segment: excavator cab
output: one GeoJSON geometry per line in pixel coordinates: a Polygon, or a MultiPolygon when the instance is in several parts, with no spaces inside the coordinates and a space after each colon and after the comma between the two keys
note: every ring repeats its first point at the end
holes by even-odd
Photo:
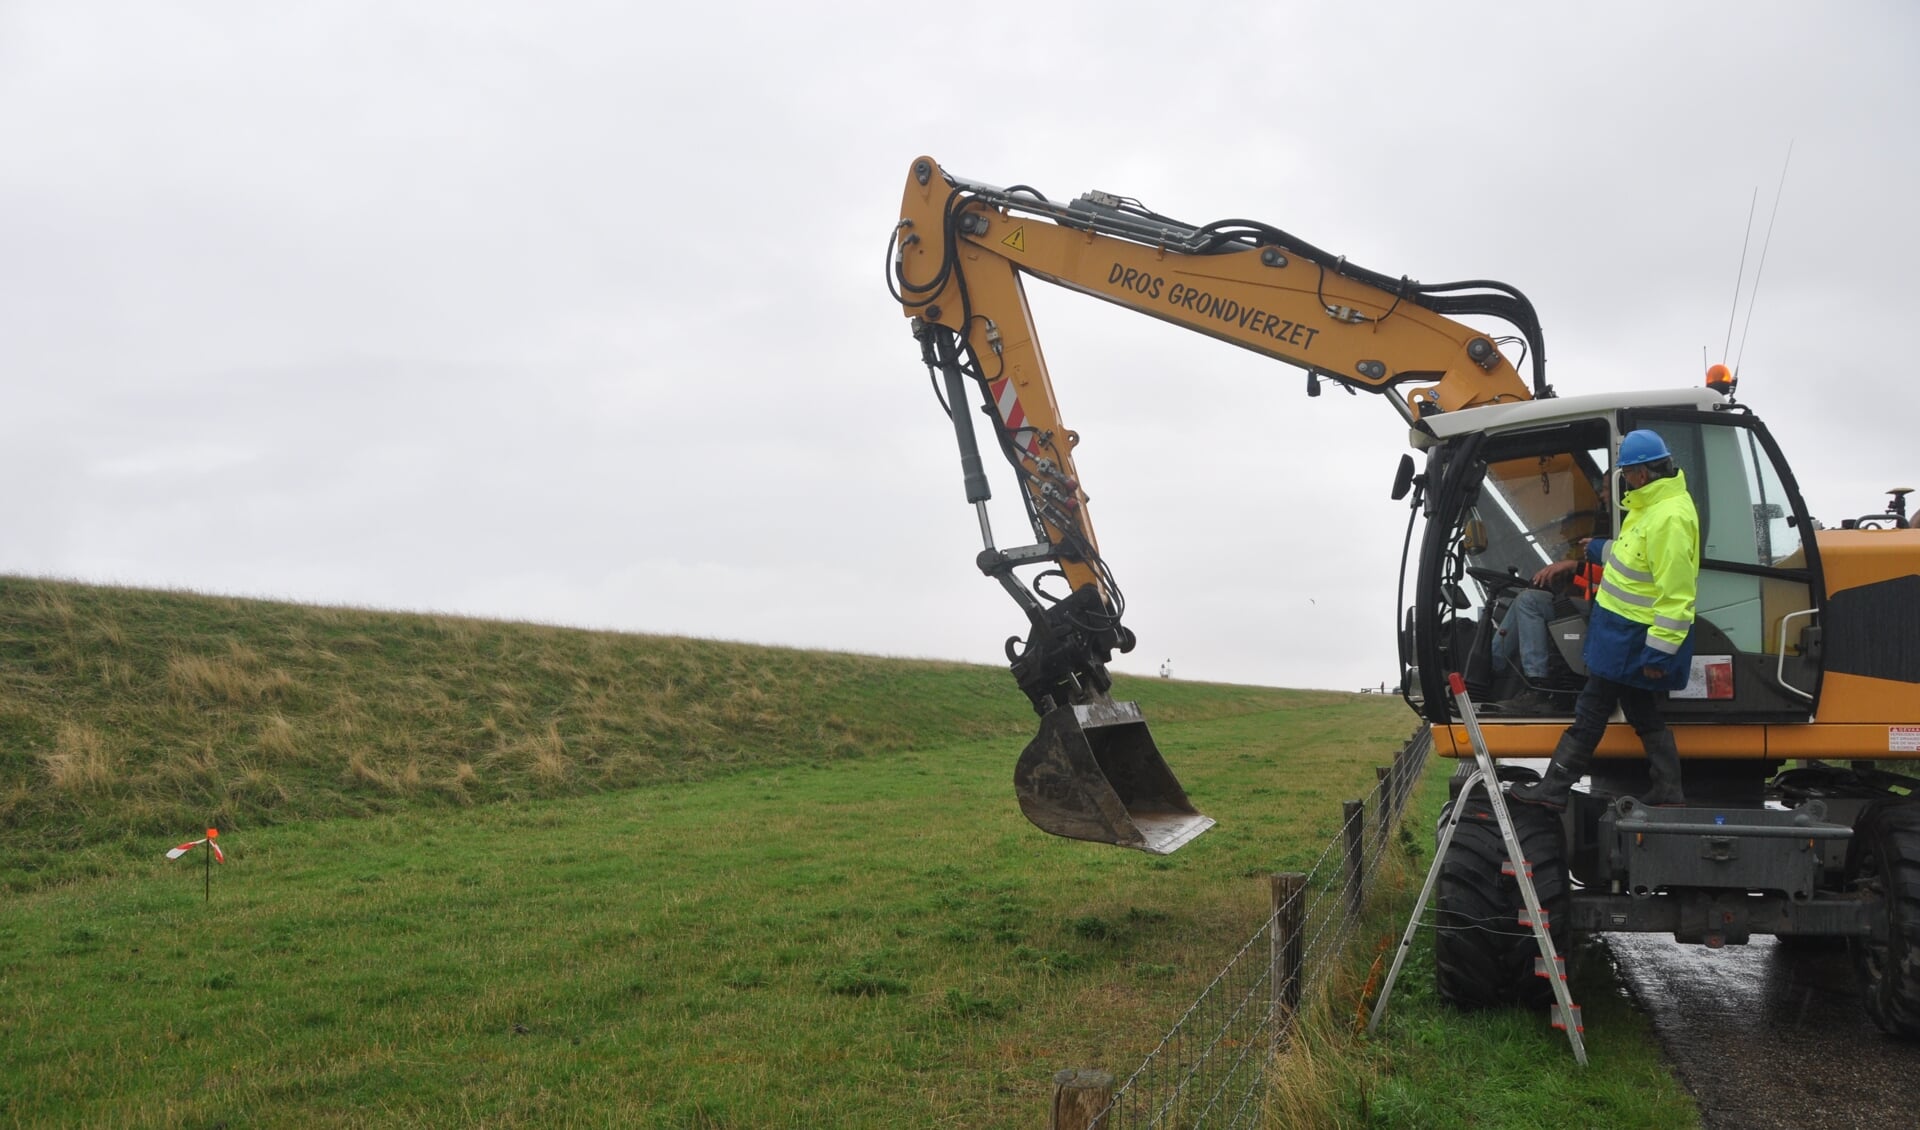
{"type": "Polygon", "coordinates": [[[1043,715],[1038,735],[1023,751],[1015,768],[1016,795],[1023,812],[1032,824],[1053,835],[1138,849],[1153,854],[1170,854],[1214,825],[1215,820],[1197,812],[1160,753],[1136,704],[1102,699],[1089,705],[1061,705],[1043,715]]]}
{"type": "Polygon", "coordinates": [[[1428,465],[1417,501],[1427,523],[1407,555],[1413,595],[1401,644],[1409,703],[1436,725],[1454,721],[1443,677],[1456,670],[1486,709],[1484,720],[1498,756],[1543,756],[1550,752],[1584,675],[1579,646],[1584,627],[1585,603],[1561,593],[1549,620],[1549,676],[1544,686],[1519,677],[1511,647],[1500,664],[1492,647],[1514,599],[1546,564],[1578,557],[1582,538],[1611,536],[1622,518],[1617,477],[1609,465],[1620,436],[1637,427],[1657,429],[1671,448],[1696,504],[1702,536],[1693,668],[1688,687],[1671,695],[1662,712],[1674,723],[1806,723],[1815,711],[1823,669],[1819,619],[1825,587],[1811,520],[1784,460],[1760,420],[1706,389],[1540,401],[1429,418],[1428,465]],[[1522,684],[1543,694],[1516,696],[1522,684]]]}

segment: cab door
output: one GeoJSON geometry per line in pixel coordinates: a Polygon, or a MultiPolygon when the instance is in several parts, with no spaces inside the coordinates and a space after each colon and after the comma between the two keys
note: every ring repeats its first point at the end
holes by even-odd
{"type": "Polygon", "coordinates": [[[1684,475],[1699,515],[1702,543],[1694,635],[1694,672],[1686,689],[1672,694],[1665,712],[1674,721],[1799,722],[1811,720],[1820,692],[1819,624],[1824,590],[1814,529],[1791,471],[1764,425],[1739,405],[1719,411],[1640,409],[1620,413],[1619,433],[1646,427],[1661,435],[1684,475]]]}
{"type": "MultiPolygon", "coordinates": [[[[1415,554],[1415,532],[1410,519],[1408,553],[1403,563],[1401,654],[1404,696],[1428,720],[1443,724],[1453,717],[1453,700],[1446,686],[1449,673],[1460,673],[1475,701],[1486,707],[1485,722],[1512,721],[1497,704],[1511,689],[1512,675],[1499,675],[1492,642],[1503,607],[1547,564],[1573,556],[1582,540],[1612,528],[1602,472],[1614,443],[1611,411],[1491,434],[1469,433],[1430,449],[1416,514],[1426,520],[1415,554]]],[[[1580,682],[1569,672],[1560,674],[1567,690],[1580,682]]]]}

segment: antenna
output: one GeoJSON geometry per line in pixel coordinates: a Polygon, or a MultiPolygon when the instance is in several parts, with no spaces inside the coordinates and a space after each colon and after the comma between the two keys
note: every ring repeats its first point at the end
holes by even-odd
{"type": "Polygon", "coordinates": [[[1744,264],[1748,248],[1750,244],[1751,226],[1757,199],[1758,190],[1756,185],[1750,204],[1749,216],[1745,231],[1739,269],[1736,276],[1736,286],[1732,305],[1729,316],[1729,325],[1722,353],[1723,363],[1727,355],[1731,342],[1731,336],[1734,320],[1737,314],[1740,288],[1744,275],[1744,264]]]}
{"type": "Polygon", "coordinates": [[[1755,301],[1761,274],[1764,270],[1765,259],[1784,186],[1794,142],[1790,140],[1789,147],[1783,165],[1782,174],[1776,192],[1776,199],[1770,216],[1768,232],[1763,242],[1763,250],[1756,272],[1753,291],[1749,295],[1749,307],[1746,322],[1742,331],[1742,342],[1733,367],[1734,375],[1737,377],[1755,301]]]}

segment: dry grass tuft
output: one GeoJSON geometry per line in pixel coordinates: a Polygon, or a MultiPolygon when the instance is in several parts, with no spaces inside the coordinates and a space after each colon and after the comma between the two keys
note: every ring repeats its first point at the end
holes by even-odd
{"type": "Polygon", "coordinates": [[[571,768],[565,745],[558,731],[557,723],[549,723],[545,733],[539,737],[530,739],[527,744],[532,755],[531,771],[536,779],[548,784],[557,784],[565,780],[571,768]]]}
{"type": "Polygon", "coordinates": [[[350,753],[347,766],[342,775],[345,783],[370,785],[383,792],[401,796],[416,796],[428,787],[426,774],[417,759],[411,758],[397,770],[388,770],[369,761],[363,750],[355,750],[350,753]]]}
{"type": "Polygon", "coordinates": [[[64,627],[70,627],[74,617],[74,610],[71,603],[64,594],[49,588],[42,587],[35,594],[29,613],[35,620],[54,623],[64,627]]]}
{"type": "Polygon", "coordinates": [[[368,784],[383,788],[388,778],[368,762],[363,751],[356,749],[350,752],[347,765],[343,773],[343,780],[347,783],[368,784]]]}
{"type": "MultiPolygon", "coordinates": [[[[294,687],[293,678],[280,668],[255,673],[237,660],[211,659],[199,656],[175,655],[168,659],[168,683],[176,696],[186,702],[215,702],[238,706],[285,698],[294,687]]],[[[234,650],[249,656],[257,663],[258,655],[237,644],[234,650]]]]}
{"type": "Polygon", "coordinates": [[[1355,1061],[1337,1049],[1350,1041],[1345,1018],[1328,1006],[1329,996],[1338,999],[1338,994],[1320,993],[1317,1002],[1297,1016],[1292,1036],[1276,1057],[1268,1074],[1266,1101],[1267,1124],[1289,1130],[1332,1130],[1345,1124],[1338,1102],[1350,1083],[1355,1061]]]}
{"type": "Polygon", "coordinates": [[[122,693],[133,690],[135,680],[135,672],[132,665],[124,661],[103,657],[98,660],[98,668],[101,685],[111,692],[122,693]]]}
{"type": "Polygon", "coordinates": [[[470,805],[475,802],[470,790],[478,786],[479,777],[473,766],[467,762],[460,762],[455,767],[451,775],[437,782],[434,786],[444,795],[462,805],[470,805]]]}
{"type": "Polygon", "coordinates": [[[219,779],[222,774],[222,763],[219,753],[209,746],[193,752],[180,754],[162,763],[159,776],[172,787],[186,790],[195,784],[209,784],[219,779]]]}
{"type": "Polygon", "coordinates": [[[471,646],[477,641],[482,625],[474,620],[462,618],[434,617],[430,624],[450,643],[462,646],[471,646]]]}
{"type": "Polygon", "coordinates": [[[718,712],[718,722],[730,729],[749,729],[772,728],[780,724],[781,716],[777,704],[760,686],[748,684],[735,687],[730,695],[721,702],[718,712]]]}
{"type": "Polygon", "coordinates": [[[55,747],[51,752],[40,754],[40,760],[55,790],[71,793],[101,792],[108,789],[115,781],[115,761],[98,732],[83,724],[64,721],[59,727],[55,747]]]}
{"type": "Polygon", "coordinates": [[[285,717],[276,711],[269,713],[260,725],[256,740],[259,750],[270,758],[284,760],[298,758],[300,751],[294,727],[285,717]]]}
{"type": "Polygon", "coordinates": [[[268,768],[258,765],[248,764],[242,766],[239,776],[228,784],[228,795],[262,808],[271,809],[290,800],[291,795],[278,775],[268,768]]]}

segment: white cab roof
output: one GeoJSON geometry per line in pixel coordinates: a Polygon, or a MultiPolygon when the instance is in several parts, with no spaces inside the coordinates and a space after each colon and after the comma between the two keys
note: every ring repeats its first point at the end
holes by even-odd
{"type": "MultiPolygon", "coordinates": [[[[1477,431],[1495,431],[1554,423],[1563,420],[1591,417],[1627,408],[1690,408],[1705,411],[1727,402],[1724,396],[1703,386],[1682,388],[1564,397],[1497,404],[1426,416],[1421,420],[1432,436],[1445,439],[1477,431]]],[[[1432,442],[1418,427],[1413,430],[1413,446],[1424,447],[1432,442]]]]}

